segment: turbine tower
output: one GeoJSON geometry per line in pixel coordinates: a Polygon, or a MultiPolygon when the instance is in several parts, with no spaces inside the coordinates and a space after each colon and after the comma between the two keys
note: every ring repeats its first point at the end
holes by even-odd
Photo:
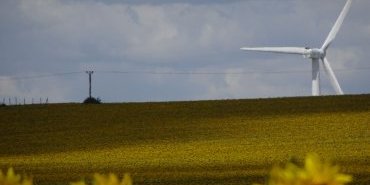
{"type": "Polygon", "coordinates": [[[337,20],[321,48],[317,48],[293,47],[264,47],[252,48],[244,47],[240,50],[250,51],[267,52],[277,53],[292,54],[303,55],[304,58],[310,58],[312,61],[312,96],[320,96],[320,59],[325,71],[329,77],[331,83],[337,95],[343,95],[343,92],[333,71],[329,62],[326,57],[327,51],[329,47],[332,43],[336,36],[348,12],[352,2],[352,0],[347,0],[345,5],[337,20]]]}

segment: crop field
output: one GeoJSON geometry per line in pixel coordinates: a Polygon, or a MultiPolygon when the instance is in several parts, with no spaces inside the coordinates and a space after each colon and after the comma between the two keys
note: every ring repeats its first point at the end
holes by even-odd
{"type": "Polygon", "coordinates": [[[35,185],[66,185],[70,182],[90,177],[93,172],[122,174],[130,172],[135,184],[152,185],[249,185],[255,182],[262,183],[272,166],[288,160],[302,161],[307,153],[314,152],[340,166],[343,172],[353,174],[355,185],[370,185],[370,95],[349,96],[286,98],[247,100],[229,100],[182,102],[140,103],[103,104],[99,105],[61,104],[15,106],[0,107],[0,169],[4,170],[11,166],[19,173],[32,175],[35,185]]]}

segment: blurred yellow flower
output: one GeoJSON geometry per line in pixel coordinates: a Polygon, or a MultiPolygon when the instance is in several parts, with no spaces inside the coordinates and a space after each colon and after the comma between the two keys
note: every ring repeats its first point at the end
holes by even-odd
{"type": "Polygon", "coordinates": [[[310,184],[315,185],[317,184],[322,185],[320,184],[329,185],[343,185],[352,181],[352,176],[340,173],[339,170],[339,166],[334,166],[330,163],[326,161],[322,161],[317,154],[308,154],[306,159],[305,162],[305,172],[303,176],[304,180],[307,180],[310,184]]]}
{"type": "Polygon", "coordinates": [[[0,172],[0,185],[32,185],[32,179],[30,178],[24,177],[22,180],[22,178],[19,174],[15,174],[13,168],[9,168],[6,174],[3,173],[1,169],[0,172]]]}
{"type": "Polygon", "coordinates": [[[334,166],[330,163],[326,161],[322,161],[317,154],[308,154],[306,157],[304,167],[300,167],[293,163],[289,162],[283,167],[276,166],[272,169],[270,173],[270,177],[267,185],[344,185],[352,181],[352,176],[340,173],[338,166],[334,166]]]}
{"type": "Polygon", "coordinates": [[[71,182],[70,185],[85,185],[87,184],[83,181],[78,181],[80,182],[71,182]]]}
{"type": "MultiPolygon", "coordinates": [[[[93,177],[93,185],[133,185],[131,177],[129,174],[124,174],[124,176],[121,181],[119,179],[115,174],[111,173],[108,175],[104,175],[96,173],[93,177]]],[[[79,181],[81,182],[75,182],[69,184],[71,185],[88,185],[83,181],[79,181]]]]}

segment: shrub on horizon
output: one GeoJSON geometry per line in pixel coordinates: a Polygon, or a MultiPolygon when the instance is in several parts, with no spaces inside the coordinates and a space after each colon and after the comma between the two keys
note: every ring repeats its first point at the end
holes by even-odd
{"type": "MultiPolygon", "coordinates": [[[[270,174],[269,179],[266,185],[344,185],[352,181],[352,175],[343,174],[339,172],[339,166],[334,166],[330,163],[326,161],[322,161],[317,154],[308,154],[305,160],[304,167],[298,167],[295,163],[289,162],[284,166],[276,166],[271,170],[270,174]]],[[[256,185],[261,185],[259,184],[253,184],[256,185]]]]}
{"type": "Polygon", "coordinates": [[[14,168],[9,168],[6,174],[1,171],[3,170],[0,170],[0,185],[31,185],[33,184],[32,179],[24,176],[23,179],[21,175],[15,173],[13,169],[14,168]]]}
{"type": "Polygon", "coordinates": [[[98,96],[98,98],[93,97],[89,97],[87,98],[82,102],[85,104],[101,104],[101,100],[98,96]]]}

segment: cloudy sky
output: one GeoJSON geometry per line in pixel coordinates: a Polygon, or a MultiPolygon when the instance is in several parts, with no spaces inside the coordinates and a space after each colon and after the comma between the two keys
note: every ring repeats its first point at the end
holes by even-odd
{"type": "MultiPolygon", "coordinates": [[[[0,0],[0,100],[17,97],[28,101],[32,98],[38,99],[48,97],[50,102],[79,102],[88,96],[88,76],[83,71],[93,70],[93,96],[99,97],[106,102],[167,101],[213,99],[256,98],[300,96],[311,95],[311,62],[299,56],[254,53],[244,52],[238,49],[244,46],[287,46],[320,47],[345,4],[344,0],[186,0],[20,0],[0,0]]],[[[370,19],[370,0],[354,0],[352,7],[335,41],[328,52],[328,58],[345,93],[350,94],[370,93],[370,19]]],[[[335,94],[324,72],[322,78],[322,90],[324,94],[335,94]]]]}

